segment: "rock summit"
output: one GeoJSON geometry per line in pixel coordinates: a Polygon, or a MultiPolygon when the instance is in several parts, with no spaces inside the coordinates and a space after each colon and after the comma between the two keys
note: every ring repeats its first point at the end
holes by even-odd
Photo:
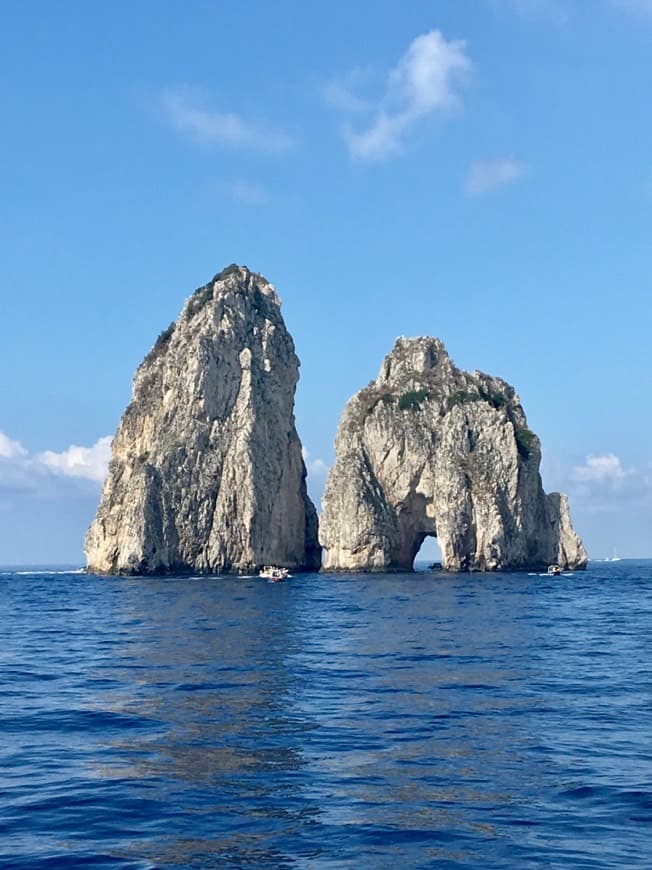
{"type": "Polygon", "coordinates": [[[267,563],[303,571],[320,568],[316,511],[306,492],[306,471],[293,413],[299,361],[280,312],[280,300],[273,286],[263,276],[233,264],[189,297],[177,321],[163,332],[136,372],[132,398],[113,440],[111,461],[98,512],[88,533],[85,547],[89,572],[113,574],[142,574],[171,572],[250,572],[267,563]]]}

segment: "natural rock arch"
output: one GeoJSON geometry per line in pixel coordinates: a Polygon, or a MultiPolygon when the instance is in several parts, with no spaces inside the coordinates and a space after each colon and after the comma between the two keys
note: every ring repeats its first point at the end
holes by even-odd
{"type": "Polygon", "coordinates": [[[529,430],[523,409],[513,388],[504,381],[479,372],[467,373],[456,368],[438,338],[399,339],[384,361],[378,378],[349,401],[342,417],[336,442],[336,460],[327,483],[320,526],[320,542],[325,549],[324,570],[411,570],[416,553],[427,534],[438,537],[444,570],[490,570],[541,567],[554,562],[566,567],[584,567],[588,557],[571,524],[565,495],[544,493],[539,473],[540,449],[538,437],[529,430]]]}
{"type": "Polygon", "coordinates": [[[397,523],[399,534],[395,544],[390,551],[390,570],[412,570],[415,558],[427,536],[437,537],[435,520],[432,505],[432,500],[427,498],[423,493],[414,491],[408,495],[406,499],[398,504],[396,510],[397,523]]]}

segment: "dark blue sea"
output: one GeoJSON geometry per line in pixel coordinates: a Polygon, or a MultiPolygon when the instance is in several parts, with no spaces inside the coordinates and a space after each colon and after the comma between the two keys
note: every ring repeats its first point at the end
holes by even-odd
{"type": "Polygon", "coordinates": [[[525,574],[455,575],[300,576],[275,585],[256,578],[152,579],[101,578],[74,573],[0,571],[0,866],[4,868],[97,867],[115,868],[262,867],[286,868],[537,867],[603,868],[652,866],[652,561],[593,562],[587,571],[553,579],[525,574]]]}

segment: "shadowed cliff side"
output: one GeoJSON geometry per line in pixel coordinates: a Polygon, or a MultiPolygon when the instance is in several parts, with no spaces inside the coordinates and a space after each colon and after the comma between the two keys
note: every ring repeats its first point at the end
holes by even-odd
{"type": "Polygon", "coordinates": [[[132,400],[123,416],[113,442],[110,466],[97,515],[89,530],[85,547],[89,572],[116,574],[141,574],[173,571],[222,572],[249,572],[266,563],[312,571],[320,566],[316,511],[306,493],[306,473],[293,412],[299,362],[280,311],[280,298],[264,277],[233,264],[188,298],[176,323],[163,332],[135,374],[132,400]]]}
{"type": "Polygon", "coordinates": [[[336,438],[336,460],[327,480],[320,526],[320,541],[325,549],[324,570],[388,571],[412,569],[414,558],[426,536],[437,536],[441,551],[444,570],[490,570],[540,568],[555,562],[566,568],[583,568],[588,554],[572,527],[566,497],[556,493],[545,496],[539,472],[540,440],[527,426],[526,416],[514,389],[504,381],[476,371],[471,374],[455,368],[440,340],[429,338],[399,339],[384,361],[378,378],[347,402],[336,438]]]}

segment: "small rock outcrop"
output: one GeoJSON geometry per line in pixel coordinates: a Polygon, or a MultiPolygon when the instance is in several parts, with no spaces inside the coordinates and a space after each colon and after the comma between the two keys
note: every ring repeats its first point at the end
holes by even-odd
{"type": "Polygon", "coordinates": [[[320,524],[320,541],[325,549],[324,570],[373,571],[410,570],[425,536],[436,536],[441,548],[443,569],[481,571],[540,568],[556,563],[565,568],[584,568],[588,555],[571,525],[566,495],[544,493],[539,472],[540,448],[539,438],[528,428],[525,414],[514,389],[505,381],[476,371],[472,375],[455,367],[441,342],[435,338],[399,339],[384,361],[377,379],[347,402],[336,438],[336,460],[327,481],[320,524]]]}
{"type": "Polygon", "coordinates": [[[113,574],[140,574],[174,572],[249,572],[269,563],[297,570],[319,569],[321,553],[317,538],[317,514],[306,492],[306,472],[293,413],[299,361],[280,312],[280,300],[274,289],[263,277],[233,264],[188,298],[176,323],[163,332],[135,374],[132,400],[125,412],[114,439],[109,470],[97,515],[89,530],[85,548],[89,572],[113,574]]]}

